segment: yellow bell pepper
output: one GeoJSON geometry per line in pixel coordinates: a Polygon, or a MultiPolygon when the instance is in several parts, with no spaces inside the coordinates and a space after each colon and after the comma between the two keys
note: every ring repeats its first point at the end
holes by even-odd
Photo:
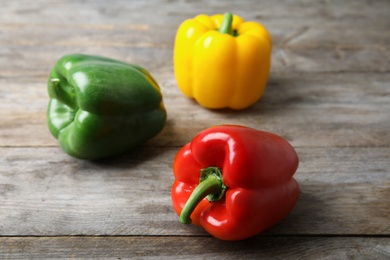
{"type": "Polygon", "coordinates": [[[269,76],[272,43],[270,35],[264,26],[255,22],[246,22],[239,16],[228,13],[224,15],[220,14],[209,16],[201,14],[192,19],[188,19],[181,24],[176,35],[174,51],[174,71],[179,88],[188,98],[193,98],[201,105],[207,108],[214,109],[224,108],[241,109],[247,108],[259,100],[263,93],[269,76]]]}

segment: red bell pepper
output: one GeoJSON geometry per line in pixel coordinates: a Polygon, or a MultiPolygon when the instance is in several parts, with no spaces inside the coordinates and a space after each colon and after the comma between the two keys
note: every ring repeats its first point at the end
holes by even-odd
{"type": "Polygon", "coordinates": [[[286,217],[296,204],[300,191],[297,181],[292,177],[298,167],[299,162],[298,157],[293,147],[281,137],[274,134],[240,126],[224,125],[209,128],[201,132],[189,143],[180,149],[175,158],[173,168],[175,179],[172,189],[172,198],[173,206],[182,223],[199,225],[212,235],[223,240],[239,240],[251,237],[274,225],[286,217]]]}

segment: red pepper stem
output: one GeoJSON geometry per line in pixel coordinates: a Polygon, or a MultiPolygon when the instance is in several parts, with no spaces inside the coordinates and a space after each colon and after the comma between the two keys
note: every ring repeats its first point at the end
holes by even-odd
{"type": "Polygon", "coordinates": [[[224,19],[220,28],[218,31],[222,34],[228,34],[233,35],[233,31],[232,26],[233,16],[230,12],[224,14],[224,19]]]}
{"type": "Polygon", "coordinates": [[[198,204],[206,197],[211,202],[222,198],[226,189],[226,187],[222,180],[222,175],[220,170],[216,167],[209,167],[201,170],[201,176],[199,185],[195,188],[184,206],[180,215],[180,222],[184,224],[191,224],[191,220],[190,216],[195,209],[198,204]]]}

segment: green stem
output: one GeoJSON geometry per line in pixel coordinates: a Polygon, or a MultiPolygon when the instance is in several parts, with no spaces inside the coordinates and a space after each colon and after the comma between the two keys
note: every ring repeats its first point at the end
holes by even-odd
{"type": "Polygon", "coordinates": [[[224,14],[224,19],[220,28],[218,31],[222,34],[227,34],[234,35],[232,26],[233,16],[230,12],[224,14]]]}
{"type": "Polygon", "coordinates": [[[198,204],[206,197],[211,202],[221,199],[224,195],[226,188],[222,180],[222,174],[219,168],[215,167],[210,167],[201,170],[201,174],[200,181],[199,185],[195,188],[184,206],[180,215],[180,222],[184,224],[191,224],[191,220],[190,216],[195,209],[198,204]]]}
{"type": "Polygon", "coordinates": [[[65,89],[61,84],[60,79],[56,78],[52,78],[49,83],[54,95],[54,97],[68,106],[74,109],[74,110],[78,110],[78,106],[76,98],[75,93],[69,90],[70,89],[65,89]]]}

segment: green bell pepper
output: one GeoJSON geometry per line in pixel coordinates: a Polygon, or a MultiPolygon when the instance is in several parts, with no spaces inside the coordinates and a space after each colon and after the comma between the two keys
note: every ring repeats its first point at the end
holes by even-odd
{"type": "Polygon", "coordinates": [[[48,84],[48,91],[50,99],[47,112],[47,120],[50,131],[54,137],[58,139],[61,148],[71,156],[84,159],[97,159],[114,156],[130,150],[158,134],[163,128],[166,122],[166,111],[163,104],[162,96],[159,86],[150,74],[144,69],[138,66],[102,57],[79,54],[71,54],[60,58],[50,73],[48,84]]]}

